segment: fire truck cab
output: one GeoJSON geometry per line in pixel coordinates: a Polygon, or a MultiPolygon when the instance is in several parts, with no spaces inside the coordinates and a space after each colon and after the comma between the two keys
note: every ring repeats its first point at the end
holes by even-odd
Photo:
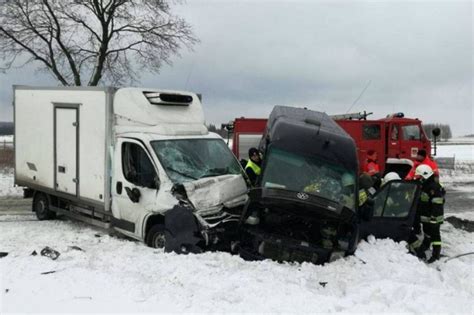
{"type": "MultiPolygon", "coordinates": [[[[419,119],[406,118],[403,113],[397,113],[389,115],[385,118],[380,119],[368,120],[366,117],[372,113],[357,113],[331,116],[355,141],[357,148],[357,153],[361,170],[364,166],[368,150],[373,150],[377,152],[378,156],[378,162],[380,166],[382,174],[392,171],[399,173],[403,178],[409,171],[417,154],[418,150],[423,149],[429,154],[431,153],[431,144],[422,127],[422,123],[419,119]]],[[[248,159],[247,151],[251,147],[257,147],[266,126],[267,119],[246,118],[242,117],[236,119],[225,127],[233,133],[233,137],[232,150],[239,159],[248,159]]]]}
{"type": "Polygon", "coordinates": [[[417,119],[405,118],[403,113],[398,113],[389,115],[385,118],[374,120],[366,120],[367,114],[361,113],[359,119],[355,119],[333,116],[337,123],[347,132],[352,136],[356,143],[357,147],[358,157],[361,167],[364,165],[367,155],[367,151],[372,150],[376,151],[378,156],[378,160],[382,173],[393,171],[397,172],[402,176],[406,175],[413,165],[413,160],[417,157],[418,150],[423,149],[429,154],[431,151],[431,144],[421,125],[421,121],[417,119]]]}

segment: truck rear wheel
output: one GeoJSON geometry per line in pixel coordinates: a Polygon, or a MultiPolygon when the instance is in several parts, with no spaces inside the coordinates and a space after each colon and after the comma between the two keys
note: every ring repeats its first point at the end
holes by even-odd
{"type": "Polygon", "coordinates": [[[149,247],[156,248],[164,248],[166,240],[165,235],[165,229],[164,225],[160,224],[156,224],[151,228],[146,237],[146,243],[149,247]]]}
{"type": "Polygon", "coordinates": [[[33,211],[35,211],[36,215],[39,220],[47,220],[54,219],[56,215],[57,214],[49,209],[50,204],[48,196],[42,193],[37,193],[34,198],[33,201],[33,211]]]}

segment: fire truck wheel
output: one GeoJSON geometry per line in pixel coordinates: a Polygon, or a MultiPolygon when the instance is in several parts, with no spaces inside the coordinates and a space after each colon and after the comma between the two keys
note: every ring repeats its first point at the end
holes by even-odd
{"type": "Polygon", "coordinates": [[[164,248],[165,246],[165,229],[164,225],[160,224],[156,224],[151,228],[146,237],[146,243],[149,247],[156,248],[164,248]]]}
{"type": "Polygon", "coordinates": [[[33,210],[36,214],[37,218],[40,220],[47,220],[54,219],[56,215],[56,213],[50,210],[49,207],[49,200],[48,196],[42,193],[37,193],[34,198],[33,203],[33,210]]]}

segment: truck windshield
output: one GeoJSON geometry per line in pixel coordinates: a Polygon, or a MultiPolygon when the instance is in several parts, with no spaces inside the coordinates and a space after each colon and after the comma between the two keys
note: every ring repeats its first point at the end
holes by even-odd
{"type": "Polygon", "coordinates": [[[340,203],[349,208],[354,209],[356,199],[355,192],[355,171],[348,170],[333,162],[329,162],[320,158],[304,156],[296,154],[272,147],[267,154],[262,182],[263,187],[289,190],[299,192],[304,192],[311,194],[340,203]]]}
{"type": "Polygon", "coordinates": [[[181,183],[196,180],[201,178],[229,174],[240,174],[241,170],[240,165],[224,142],[219,139],[186,139],[182,140],[166,140],[152,141],[151,144],[161,163],[171,180],[175,183],[181,183]]]}

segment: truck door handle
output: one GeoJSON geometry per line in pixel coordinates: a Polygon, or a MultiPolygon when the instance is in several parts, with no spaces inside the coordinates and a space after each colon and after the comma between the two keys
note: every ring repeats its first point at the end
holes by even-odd
{"type": "Polygon", "coordinates": [[[116,184],[116,191],[118,195],[119,193],[119,196],[122,192],[122,186],[123,188],[122,182],[118,181],[116,184]]]}

